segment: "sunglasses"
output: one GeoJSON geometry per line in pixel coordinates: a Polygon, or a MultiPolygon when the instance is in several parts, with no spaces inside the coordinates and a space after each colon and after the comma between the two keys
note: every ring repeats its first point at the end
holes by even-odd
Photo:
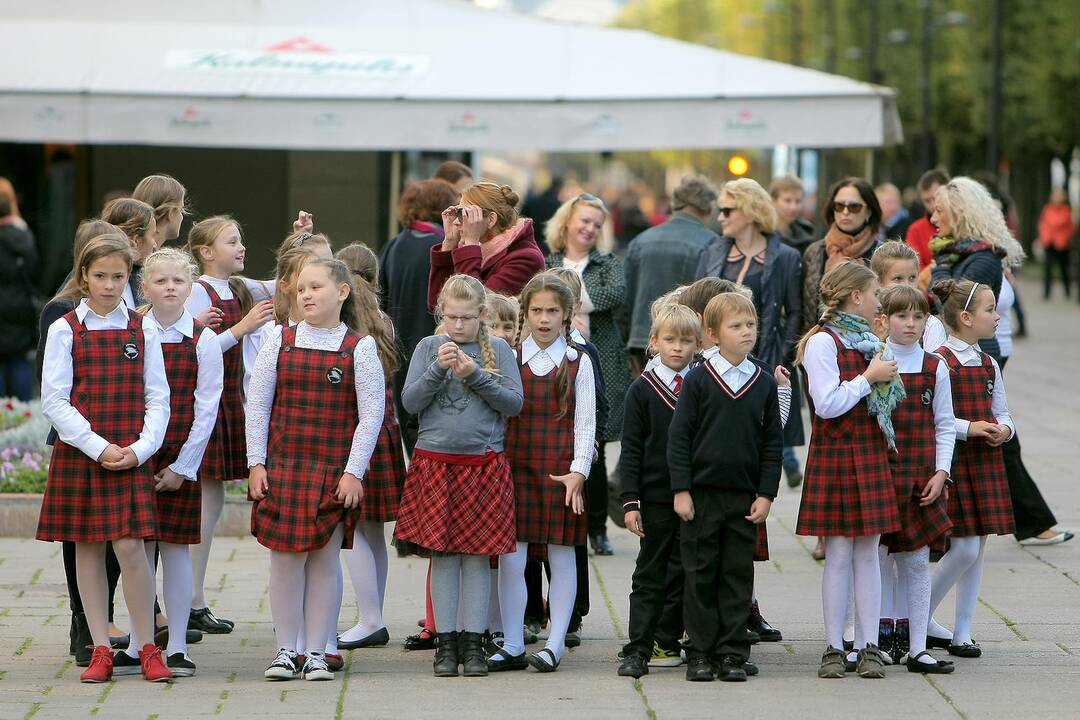
{"type": "Polygon", "coordinates": [[[589,202],[594,202],[599,204],[606,209],[606,205],[602,199],[592,194],[583,192],[576,197],[574,201],[575,203],[583,200],[589,202]]]}
{"type": "Polygon", "coordinates": [[[719,214],[725,218],[729,218],[733,212],[737,211],[739,209],[735,207],[719,207],[718,210],[719,214]]]}
{"type": "Polygon", "coordinates": [[[853,202],[833,201],[833,209],[835,213],[842,214],[847,212],[853,215],[857,214],[863,210],[866,206],[864,203],[858,202],[853,202]]]}

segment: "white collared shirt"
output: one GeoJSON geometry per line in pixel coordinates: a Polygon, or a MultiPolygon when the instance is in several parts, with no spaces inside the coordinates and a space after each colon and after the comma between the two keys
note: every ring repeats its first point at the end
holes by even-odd
{"type": "Polygon", "coordinates": [[[758,368],[747,356],[737,365],[733,365],[717,351],[708,361],[732,391],[736,393],[756,374],[758,368]]]}
{"type": "MultiPolygon", "coordinates": [[[[73,380],[72,341],[72,328],[62,316],[49,326],[43,359],[41,393],[42,410],[62,441],[78,449],[95,461],[113,440],[97,434],[88,421],[71,403],[73,380]]],[[[143,368],[145,405],[144,422],[138,439],[130,446],[141,464],[151,458],[161,446],[170,415],[169,394],[158,330],[154,321],[144,316],[142,324],[144,336],[143,368]]],[[[129,320],[128,309],[123,300],[108,315],[102,316],[93,311],[84,297],[75,308],[76,317],[90,331],[126,328],[129,320]]]]}
{"type": "MultiPolygon", "coordinates": [[[[950,473],[956,438],[956,421],[953,413],[951,387],[948,365],[943,361],[939,361],[935,376],[935,384],[932,402],[935,431],[936,464],[935,469],[950,473]]],[[[904,374],[920,373],[926,353],[918,343],[910,345],[902,345],[889,341],[888,346],[893,352],[899,373],[904,374]]],[[[921,402],[920,398],[909,397],[904,402],[921,402]]]]}
{"type": "MultiPolygon", "coordinates": [[[[581,352],[575,385],[574,448],[574,457],[569,470],[588,476],[591,468],[596,432],[596,403],[593,371],[588,354],[581,352]]],[[[544,376],[556,370],[564,357],[572,359],[578,351],[567,346],[565,338],[560,337],[546,349],[541,349],[530,334],[522,343],[520,363],[528,366],[535,376],[544,376]]]]}
{"type": "MultiPolygon", "coordinates": [[[[992,398],[991,411],[997,423],[1008,426],[1010,430],[1010,439],[1015,432],[1015,427],[1007,404],[1005,388],[1000,370],[996,361],[990,357],[995,373],[995,381],[992,398]]],[[[969,344],[950,334],[945,344],[953,353],[961,364],[967,367],[978,366],[982,364],[982,354],[977,345],[969,344]]],[[[956,436],[958,440],[967,440],[970,420],[956,417],[956,436]]]]}
{"type": "MultiPolygon", "coordinates": [[[[808,390],[813,401],[815,414],[824,419],[838,418],[850,410],[864,398],[870,394],[871,386],[861,373],[852,379],[841,382],[838,361],[838,353],[833,337],[829,332],[822,330],[814,335],[807,341],[802,362],[808,376],[808,390]]],[[[851,349],[851,345],[841,336],[840,343],[846,348],[851,349]]]]}
{"type": "Polygon", "coordinates": [[[654,369],[656,374],[666,385],[670,389],[674,392],[675,386],[675,377],[678,376],[684,379],[689,371],[689,366],[677,371],[672,369],[661,362],[658,362],[654,369]]]}
{"type": "Polygon", "coordinates": [[[945,344],[948,334],[943,322],[934,315],[928,315],[921,343],[924,350],[932,353],[945,344]]]}
{"type": "MultiPolygon", "coordinates": [[[[193,284],[191,295],[185,304],[185,308],[194,317],[212,305],[209,294],[201,284],[197,282],[193,284]]],[[[262,282],[243,277],[243,282],[251,294],[255,303],[274,297],[276,282],[273,280],[262,282]]],[[[259,352],[261,341],[256,330],[244,337],[242,350],[245,370],[249,372],[253,368],[259,352]]],[[[222,300],[232,300],[234,295],[229,285],[229,280],[203,274],[199,279],[209,283],[222,300]]],[[[216,334],[223,354],[238,343],[236,336],[229,330],[216,334]]],[[[264,325],[274,325],[272,320],[264,325]]]]}
{"type": "MultiPolygon", "coordinates": [[[[194,400],[194,418],[186,440],[176,459],[169,467],[173,472],[190,480],[195,480],[207,445],[216,423],[219,402],[223,387],[223,358],[215,333],[208,327],[203,330],[196,345],[196,355],[198,366],[194,400]]],[[[186,338],[194,338],[194,318],[185,310],[178,320],[167,328],[163,327],[152,310],[147,315],[147,319],[152,319],[164,345],[181,343],[186,338]]]]}

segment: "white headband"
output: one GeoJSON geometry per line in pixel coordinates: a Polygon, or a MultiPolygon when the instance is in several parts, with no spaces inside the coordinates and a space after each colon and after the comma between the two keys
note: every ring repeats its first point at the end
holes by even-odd
{"type": "Polygon", "coordinates": [[[976,290],[980,287],[980,283],[974,283],[972,288],[962,309],[962,311],[967,311],[969,305],[971,301],[976,290]]]}

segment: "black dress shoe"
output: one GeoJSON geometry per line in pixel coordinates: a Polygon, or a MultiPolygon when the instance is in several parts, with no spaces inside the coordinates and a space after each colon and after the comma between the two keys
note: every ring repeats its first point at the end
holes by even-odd
{"type": "Polygon", "coordinates": [[[694,682],[710,682],[715,680],[714,666],[709,659],[705,657],[693,657],[688,660],[686,674],[686,680],[694,682]]]}
{"type": "Polygon", "coordinates": [[[212,613],[208,607],[192,609],[189,616],[188,628],[195,629],[207,634],[228,634],[233,631],[235,623],[230,620],[218,618],[212,613]]]}
{"type": "Polygon", "coordinates": [[[110,643],[110,647],[115,650],[123,650],[127,648],[130,643],[130,634],[126,634],[121,636],[109,636],[110,643]]]}
{"type": "Polygon", "coordinates": [[[489,672],[487,657],[484,652],[484,642],[482,633],[468,632],[462,632],[459,637],[459,654],[462,667],[462,676],[467,677],[486,677],[489,672]]]}
{"type": "Polygon", "coordinates": [[[717,679],[726,682],[745,682],[747,679],[747,674],[744,669],[742,660],[732,656],[723,656],[717,668],[716,673],[717,679]]]}
{"type": "Polygon", "coordinates": [[[460,663],[459,652],[459,636],[457,632],[438,633],[436,650],[433,662],[433,672],[435,677],[455,677],[459,675],[458,667],[460,663]]]}
{"type": "Polygon", "coordinates": [[[926,639],[926,645],[927,649],[948,649],[952,643],[951,638],[943,638],[927,634],[926,639]]]}
{"type": "Polygon", "coordinates": [[[517,656],[508,654],[504,648],[499,647],[497,651],[488,658],[488,666],[489,672],[521,671],[527,669],[528,665],[527,654],[523,652],[517,656]]]}
{"type": "Polygon", "coordinates": [[[389,643],[390,637],[387,629],[383,627],[367,636],[358,640],[352,641],[342,641],[339,637],[338,644],[339,649],[346,650],[374,647],[383,647],[389,643]]]}
{"type": "Polygon", "coordinates": [[[782,640],[782,632],[772,627],[763,617],[760,611],[758,602],[754,601],[751,605],[751,609],[748,621],[747,629],[751,632],[756,633],[760,642],[778,642],[782,640]]]}
{"type": "Polygon", "coordinates": [[[854,644],[853,640],[851,641],[847,640],[843,640],[843,648],[845,652],[852,652],[854,648],[854,644]]]}
{"type": "Polygon", "coordinates": [[[742,667],[748,677],[756,676],[759,675],[760,671],[759,667],[749,658],[743,662],[742,667]]]}
{"type": "Polygon", "coordinates": [[[649,673],[647,659],[638,653],[631,653],[622,660],[617,672],[619,676],[626,677],[639,678],[649,673]]]}
{"type": "Polygon", "coordinates": [[[981,657],[981,647],[973,641],[971,643],[957,644],[949,644],[947,650],[950,655],[966,658],[977,658],[981,657]]]}
{"type": "Polygon", "coordinates": [[[406,651],[432,650],[436,645],[436,634],[426,629],[424,629],[415,635],[407,636],[403,643],[403,649],[406,651]]]}
{"type": "Polygon", "coordinates": [[[185,635],[185,639],[188,644],[195,644],[201,642],[203,638],[203,633],[199,630],[191,628],[187,628],[185,635]]]}
{"type": "Polygon", "coordinates": [[[932,674],[947,674],[951,673],[955,670],[955,666],[949,661],[936,661],[933,663],[927,663],[921,662],[918,658],[925,656],[931,657],[927,651],[922,651],[915,656],[908,659],[907,664],[908,671],[913,673],[932,674]]]}
{"type": "Polygon", "coordinates": [[[613,548],[605,533],[590,535],[590,544],[595,555],[600,556],[609,556],[613,555],[613,548]]]}

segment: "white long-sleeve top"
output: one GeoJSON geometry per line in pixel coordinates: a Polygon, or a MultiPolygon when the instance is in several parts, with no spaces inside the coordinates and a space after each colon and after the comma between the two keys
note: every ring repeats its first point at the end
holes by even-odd
{"type": "Polygon", "coordinates": [[[928,315],[922,339],[922,346],[925,351],[933,353],[946,342],[948,335],[947,331],[942,321],[934,315],[928,315]]]}
{"type": "MultiPolygon", "coordinates": [[[[194,317],[212,305],[209,295],[204,287],[196,281],[193,285],[191,294],[185,304],[185,309],[194,317]]],[[[259,337],[261,327],[244,337],[242,350],[245,370],[249,371],[253,368],[258,355],[261,344],[259,337]]],[[[255,303],[269,299],[273,299],[275,290],[275,281],[259,281],[243,278],[244,283],[251,294],[255,303]]],[[[229,285],[229,280],[203,274],[198,278],[211,285],[222,300],[232,300],[234,295],[229,285]]],[[[230,329],[216,335],[223,354],[239,342],[230,329]]]]}
{"type": "MultiPolygon", "coordinates": [[[[44,353],[41,390],[42,410],[62,441],[78,449],[95,461],[114,439],[103,437],[93,430],[88,420],[70,403],[73,383],[72,328],[62,316],[49,326],[44,353]]],[[[144,336],[143,367],[145,404],[144,421],[138,439],[130,445],[141,465],[153,456],[161,446],[170,416],[170,394],[156,322],[144,316],[142,325],[144,336]]],[[[84,297],[75,308],[76,317],[90,331],[127,328],[129,320],[129,311],[123,300],[106,316],[95,313],[84,297]]],[[[122,361],[118,350],[117,362],[122,361]]]]}
{"type": "MultiPolygon", "coordinates": [[[[369,336],[358,342],[354,351],[354,382],[358,414],[358,423],[353,435],[346,471],[362,479],[366,473],[382,425],[385,406],[385,378],[374,338],[369,336]]],[[[265,340],[256,361],[250,384],[246,408],[246,424],[248,463],[249,467],[266,463],[268,437],[277,379],[277,364],[281,343],[282,327],[277,325],[265,340]]],[[[296,346],[300,348],[333,351],[337,351],[348,329],[344,322],[333,328],[316,328],[303,321],[296,326],[296,346]]]]}
{"type": "MultiPolygon", "coordinates": [[[[935,431],[935,469],[951,473],[951,465],[956,439],[956,424],[952,406],[951,385],[948,366],[944,361],[939,361],[935,376],[935,385],[932,402],[935,431]]],[[[918,343],[911,345],[902,345],[889,341],[888,345],[896,359],[899,373],[921,373],[925,352],[918,343]]],[[[921,402],[921,398],[908,398],[903,402],[921,402]]]]}
{"type": "MultiPolygon", "coordinates": [[[[991,411],[997,423],[1007,426],[1010,430],[1009,439],[1015,432],[1015,427],[1007,404],[1005,388],[999,366],[994,359],[990,358],[994,366],[995,376],[991,407],[991,411]]],[[[945,344],[953,353],[962,365],[968,367],[982,365],[982,359],[978,345],[969,344],[950,334],[945,344]]],[[[955,422],[956,428],[956,439],[961,440],[967,440],[971,420],[957,417],[955,422]]]]}
{"type": "MultiPolygon", "coordinates": [[[[580,352],[579,365],[575,383],[574,446],[574,457],[569,471],[588,476],[591,468],[596,430],[596,404],[594,378],[589,355],[580,352]]],[[[544,350],[529,335],[522,344],[520,361],[522,365],[527,365],[535,376],[545,376],[552,372],[556,371],[564,356],[572,360],[578,353],[576,349],[568,347],[564,338],[560,337],[544,350]]]]}
{"type": "MultiPolygon", "coordinates": [[[[853,379],[841,382],[838,361],[837,349],[832,335],[822,330],[810,338],[806,345],[802,363],[807,373],[809,394],[813,400],[815,414],[824,419],[833,419],[843,415],[871,393],[871,385],[861,373],[853,379]]],[[[840,341],[845,348],[851,349],[851,345],[841,336],[840,341]]]]}
{"type": "MultiPolygon", "coordinates": [[[[689,370],[689,366],[678,373],[662,363],[659,354],[650,358],[643,371],[655,370],[660,378],[665,382],[670,389],[674,390],[674,377],[676,373],[685,377],[689,370]]],[[[786,426],[789,417],[792,397],[792,390],[791,385],[778,385],[778,400],[782,426],[786,426]]],[[[703,361],[710,361],[719,356],[719,346],[714,346],[702,352],[703,361]]],[[[745,380],[739,382],[739,388],[744,384],[745,380]]],[[[714,363],[719,372],[719,367],[714,363]]],[[[734,389],[734,385],[728,384],[734,389]]],[[[725,377],[725,382],[729,379],[725,377]]]]}
{"type": "MultiPolygon", "coordinates": [[[[223,388],[223,356],[215,334],[210,328],[205,327],[195,347],[198,366],[194,396],[194,418],[186,440],[180,450],[177,459],[168,467],[175,473],[192,481],[196,480],[207,444],[216,422],[219,401],[223,388]]],[[[176,322],[167,327],[162,326],[152,310],[146,316],[154,322],[159,332],[162,345],[182,343],[184,338],[194,338],[194,318],[186,310],[176,322]]]]}

